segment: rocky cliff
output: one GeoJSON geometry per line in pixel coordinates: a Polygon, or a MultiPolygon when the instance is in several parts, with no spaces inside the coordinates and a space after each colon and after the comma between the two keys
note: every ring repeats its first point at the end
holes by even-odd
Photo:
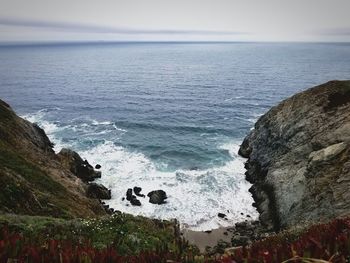
{"type": "Polygon", "coordinates": [[[250,190],[253,195],[257,209],[260,213],[260,221],[270,228],[277,230],[304,222],[313,222],[350,214],[350,81],[332,81],[312,88],[288,98],[270,110],[257,121],[254,128],[244,140],[239,151],[240,155],[247,158],[246,167],[246,179],[253,184],[250,190]]]}
{"type": "Polygon", "coordinates": [[[67,150],[60,154],[55,154],[52,148],[53,146],[43,130],[35,124],[33,124],[17,116],[7,103],[0,100],[0,212],[34,215],[45,215],[59,217],[88,217],[102,215],[106,213],[103,207],[96,198],[88,198],[86,194],[89,186],[84,180],[82,176],[86,176],[89,178],[94,178],[98,175],[89,164],[76,157],[76,153],[67,150]],[[74,166],[76,170],[72,169],[72,161],[76,165],[82,164],[79,170],[74,166]],[[71,160],[74,155],[77,160],[71,160]]]}

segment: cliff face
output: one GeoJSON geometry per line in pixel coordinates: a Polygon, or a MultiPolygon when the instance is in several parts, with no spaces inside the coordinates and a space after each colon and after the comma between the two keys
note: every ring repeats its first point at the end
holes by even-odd
{"type": "Polygon", "coordinates": [[[37,215],[46,215],[60,217],[87,217],[106,214],[104,209],[97,199],[90,199],[86,197],[86,190],[87,186],[82,180],[72,173],[65,163],[63,163],[63,158],[55,154],[52,148],[52,144],[43,130],[36,125],[29,122],[17,116],[7,103],[0,101],[0,211],[10,213],[37,215]]]}
{"type": "Polygon", "coordinates": [[[295,95],[283,101],[277,106],[270,110],[257,121],[254,128],[242,143],[239,154],[249,159],[246,164],[246,179],[253,184],[251,189],[260,217],[261,222],[267,226],[276,230],[298,224],[304,221],[313,222],[350,214],[350,89],[350,81],[332,81],[295,95]]]}

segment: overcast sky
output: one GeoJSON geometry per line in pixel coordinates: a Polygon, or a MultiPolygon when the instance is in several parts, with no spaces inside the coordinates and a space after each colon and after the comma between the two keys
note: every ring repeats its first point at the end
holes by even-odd
{"type": "Polygon", "coordinates": [[[350,41],[350,0],[0,0],[0,41],[137,41],[264,41],[350,41]]]}

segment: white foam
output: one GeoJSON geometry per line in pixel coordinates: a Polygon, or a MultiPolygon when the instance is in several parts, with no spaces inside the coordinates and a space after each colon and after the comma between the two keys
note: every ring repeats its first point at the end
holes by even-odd
{"type": "Polygon", "coordinates": [[[92,125],[97,125],[95,126],[102,125],[109,125],[114,124],[112,122],[108,121],[104,121],[100,122],[96,120],[92,120],[92,125]]]}
{"type": "Polygon", "coordinates": [[[115,125],[117,124],[113,124],[114,129],[118,131],[124,132],[128,132],[124,129],[120,128],[115,125]]]}
{"type": "MultiPolygon", "coordinates": [[[[55,136],[55,132],[56,133],[62,130],[63,128],[58,126],[58,125],[45,120],[45,116],[47,112],[48,111],[44,109],[32,114],[30,114],[22,115],[21,117],[33,123],[35,123],[39,125],[44,130],[46,134],[49,138],[54,144],[54,150],[55,152],[59,152],[62,148],[71,146],[63,143],[60,139],[55,136]]],[[[55,108],[55,110],[59,110],[59,108],[55,108]]]]}
{"type": "Polygon", "coordinates": [[[229,226],[238,221],[246,219],[248,213],[252,218],[257,218],[257,212],[252,206],[253,201],[248,191],[250,184],[244,180],[244,169],[243,160],[237,156],[239,145],[233,142],[220,147],[228,150],[234,159],[223,166],[201,171],[180,170],[173,172],[160,172],[151,161],[142,154],[128,152],[123,148],[115,145],[111,142],[106,142],[96,147],[80,154],[94,164],[101,164],[102,178],[98,180],[112,190],[112,200],[106,202],[112,207],[118,210],[132,214],[164,219],[177,218],[183,226],[196,230],[205,230],[217,228],[221,226],[229,226]],[[142,207],[127,206],[128,202],[122,200],[128,188],[132,188],[140,185],[144,194],[157,189],[162,189],[167,192],[168,196],[167,204],[161,205],[154,205],[149,203],[147,198],[139,198],[142,203],[142,207]],[[219,212],[226,213],[228,220],[219,219],[217,215],[219,212]]]}
{"type": "MultiPolygon", "coordinates": [[[[92,165],[101,164],[102,178],[97,180],[112,190],[112,199],[106,202],[112,207],[118,210],[136,215],[143,215],[148,217],[166,219],[177,218],[183,226],[195,230],[206,230],[213,229],[223,226],[229,226],[238,221],[246,219],[248,213],[253,219],[259,215],[252,206],[253,199],[248,191],[250,185],[244,178],[244,160],[237,155],[240,144],[234,141],[220,146],[220,148],[228,150],[233,160],[228,162],[224,166],[211,168],[206,170],[180,170],[172,172],[160,171],[151,160],[141,153],[127,151],[124,147],[116,146],[113,142],[107,141],[88,150],[79,152],[82,157],[87,159],[92,165]],[[141,207],[128,206],[128,202],[122,200],[128,188],[132,188],[136,186],[142,187],[144,195],[150,191],[160,189],[165,190],[168,196],[167,203],[163,205],[155,205],[148,202],[148,198],[139,198],[142,203],[141,207]],[[227,220],[221,219],[217,216],[218,212],[227,214],[227,220]]],[[[66,145],[55,134],[63,129],[86,129],[90,126],[84,123],[77,126],[70,126],[60,127],[55,124],[45,121],[45,112],[41,111],[33,115],[23,116],[30,121],[38,123],[47,133],[49,137],[55,144],[55,150],[59,151],[62,147],[70,147],[74,149],[74,145],[66,145]]],[[[92,122],[91,125],[111,125],[106,122],[92,122]]]]}

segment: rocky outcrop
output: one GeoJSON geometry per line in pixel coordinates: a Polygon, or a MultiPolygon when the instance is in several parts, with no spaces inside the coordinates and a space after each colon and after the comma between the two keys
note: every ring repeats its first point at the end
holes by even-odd
{"type": "Polygon", "coordinates": [[[277,230],[305,222],[313,222],[350,214],[350,85],[350,81],[332,81],[295,95],[285,100],[270,110],[257,121],[254,128],[244,140],[239,151],[240,156],[248,158],[246,165],[246,179],[253,184],[250,190],[255,201],[255,205],[260,213],[260,220],[265,226],[277,230]]]}
{"type": "Polygon", "coordinates": [[[107,200],[111,199],[111,190],[110,190],[101,184],[93,183],[89,183],[91,184],[88,184],[87,190],[86,192],[88,197],[93,198],[103,199],[107,200]]]}
{"type": "Polygon", "coordinates": [[[74,151],[69,149],[63,148],[57,155],[60,159],[61,163],[69,169],[72,173],[85,182],[89,182],[101,177],[101,172],[99,171],[95,171],[93,167],[89,164],[87,160],[83,160],[78,153],[74,151]]]}
{"type": "Polygon", "coordinates": [[[90,167],[82,160],[78,154],[68,151],[65,153],[72,153],[68,156],[76,158],[74,164],[77,164],[77,159],[80,165],[70,166],[70,162],[63,158],[64,155],[56,155],[53,149],[53,145],[42,129],[37,125],[29,122],[17,116],[7,103],[0,101],[0,212],[33,215],[40,215],[70,218],[75,217],[89,217],[107,214],[105,210],[98,200],[89,198],[86,195],[87,185],[79,178],[89,178],[86,181],[96,177],[97,173],[91,171],[90,167]]]}

